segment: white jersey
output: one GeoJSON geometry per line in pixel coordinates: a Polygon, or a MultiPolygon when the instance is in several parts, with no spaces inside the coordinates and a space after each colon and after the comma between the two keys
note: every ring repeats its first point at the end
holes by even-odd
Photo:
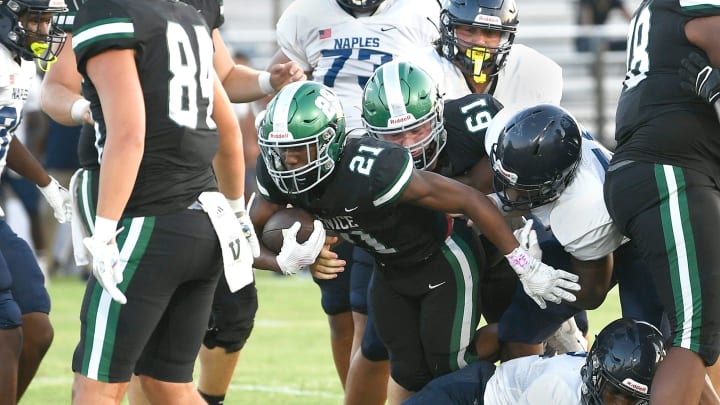
{"type": "MultiPolygon", "coordinates": [[[[563,87],[562,68],[552,60],[533,49],[521,44],[513,44],[503,67],[498,73],[496,87],[492,95],[504,105],[529,106],[545,103],[559,105],[561,100],[563,87]]],[[[427,47],[418,53],[408,55],[407,59],[427,71],[437,82],[441,92],[446,100],[457,99],[472,93],[461,70],[452,62],[439,54],[434,47],[427,47]]]]}
{"type": "MultiPolygon", "coordinates": [[[[531,212],[545,227],[549,229],[566,251],[576,258],[584,261],[598,259],[612,252],[628,240],[617,228],[609,214],[604,200],[603,189],[605,175],[612,153],[593,139],[585,130],[581,128],[583,135],[581,150],[581,159],[573,179],[561,193],[557,200],[531,210],[531,212]]],[[[493,145],[497,142],[500,130],[511,116],[520,109],[512,107],[505,107],[495,116],[486,133],[485,148],[489,156],[493,145]]]]}
{"type": "Polygon", "coordinates": [[[373,15],[354,17],[341,8],[335,0],[294,0],[284,12],[277,24],[277,41],[284,54],[308,72],[312,71],[312,80],[322,83],[333,89],[342,103],[349,129],[362,127],[361,116],[361,101],[364,85],[377,67],[402,55],[415,52],[433,42],[439,35],[437,30],[440,8],[438,0],[385,0],[373,15]]]}
{"type": "Polygon", "coordinates": [[[35,66],[33,62],[20,59],[20,65],[15,59],[12,53],[5,46],[0,46],[0,172],[5,168],[8,149],[9,144],[21,120],[23,108],[28,97],[35,75],[35,66]]]}
{"type": "Polygon", "coordinates": [[[586,357],[585,353],[568,353],[552,357],[534,356],[521,357],[501,363],[487,383],[484,395],[484,405],[533,405],[542,404],[565,405],[581,405],[581,389],[582,381],[580,371],[585,362],[586,357]]]}
{"type": "Polygon", "coordinates": [[[607,210],[603,194],[603,187],[606,169],[611,156],[610,152],[597,142],[591,139],[582,139],[582,156],[574,178],[562,192],[556,201],[536,208],[531,211],[543,225],[550,228],[553,234],[567,252],[577,259],[585,261],[598,259],[611,253],[627,240],[615,225],[607,210]]]}

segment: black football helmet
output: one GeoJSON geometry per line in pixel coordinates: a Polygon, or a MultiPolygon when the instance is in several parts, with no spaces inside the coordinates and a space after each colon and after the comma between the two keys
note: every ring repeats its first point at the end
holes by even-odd
{"type": "Polygon", "coordinates": [[[65,33],[51,21],[48,34],[28,30],[25,26],[29,22],[35,22],[40,23],[55,14],[66,12],[68,9],[64,0],[5,0],[0,2],[0,42],[11,50],[17,52],[23,59],[30,60],[36,59],[47,62],[53,62],[64,45],[66,37],[65,33]]]}
{"type": "Polygon", "coordinates": [[[464,73],[473,75],[475,81],[479,83],[486,82],[488,76],[495,76],[502,67],[514,41],[518,22],[518,12],[515,0],[450,0],[441,12],[440,19],[440,31],[439,50],[440,54],[458,66],[464,73]],[[462,25],[497,31],[501,32],[501,39],[498,47],[490,47],[480,44],[464,43],[456,37],[455,29],[458,25],[462,25]],[[488,75],[482,71],[489,68],[493,68],[488,75]]]}
{"type": "Polygon", "coordinates": [[[336,0],[343,8],[351,10],[355,12],[363,12],[372,11],[378,7],[384,0],[336,0]]]}
{"type": "Polygon", "coordinates": [[[664,339],[658,329],[646,322],[623,318],[612,322],[603,329],[597,336],[587,356],[586,363],[581,370],[582,381],[581,395],[583,405],[603,405],[602,396],[603,391],[609,384],[618,392],[638,400],[636,404],[647,404],[650,398],[651,383],[658,366],[665,356],[664,339]]]}
{"type": "MultiPolygon", "coordinates": [[[[526,108],[509,116],[504,122],[492,122],[486,137],[489,147],[489,158],[494,175],[493,188],[503,203],[503,210],[529,210],[556,200],[562,191],[573,179],[581,157],[581,128],[575,118],[563,108],[548,104],[542,104],[526,108]],[[512,188],[517,193],[517,198],[510,199],[507,194],[508,188],[512,188]]],[[[502,110],[495,120],[503,115],[502,110]]]]}

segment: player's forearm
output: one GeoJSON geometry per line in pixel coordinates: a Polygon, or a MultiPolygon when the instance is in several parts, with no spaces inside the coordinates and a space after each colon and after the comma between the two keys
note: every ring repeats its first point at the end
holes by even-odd
{"type": "Polygon", "coordinates": [[[493,202],[483,194],[473,192],[473,198],[469,199],[471,201],[471,205],[465,213],[491,242],[506,256],[520,245],[513,235],[506,221],[493,202]]]}
{"type": "Polygon", "coordinates": [[[213,118],[217,125],[219,140],[219,146],[213,163],[220,191],[229,199],[235,199],[242,198],[244,193],[244,184],[245,170],[244,153],[242,141],[242,136],[239,125],[226,94],[221,85],[219,79],[215,79],[215,93],[213,111],[213,118]]]}
{"type": "Polygon", "coordinates": [[[146,128],[144,98],[135,62],[133,50],[111,50],[90,58],[87,63],[88,76],[96,88],[102,109],[106,127],[106,137],[101,156],[99,194],[96,215],[111,220],[117,220],[121,217],[135,184],[144,151],[145,134],[146,128]]]}
{"type": "Polygon", "coordinates": [[[261,255],[253,260],[253,267],[257,269],[266,270],[272,271],[280,273],[281,271],[276,259],[277,256],[278,255],[261,245],[261,255]]]}
{"type": "Polygon", "coordinates": [[[63,125],[70,126],[74,126],[79,124],[73,118],[71,113],[73,105],[77,100],[82,98],[79,92],[75,92],[61,83],[55,82],[45,82],[43,85],[40,100],[42,110],[50,116],[55,121],[63,125]]]}
{"type": "Polygon", "coordinates": [[[10,142],[7,158],[7,166],[35,184],[42,187],[50,184],[50,178],[41,164],[17,138],[13,136],[10,142]]]}
{"type": "Polygon", "coordinates": [[[124,137],[122,133],[114,133],[110,135],[103,151],[100,172],[99,191],[96,215],[108,219],[117,220],[121,217],[132,192],[138,173],[140,164],[144,151],[144,142],[133,137],[126,137],[126,139],[111,139],[124,137]]]}
{"type": "Polygon", "coordinates": [[[72,106],[77,100],[82,98],[81,91],[81,87],[82,77],[77,70],[75,55],[70,45],[72,41],[72,34],[67,34],[67,46],[63,47],[57,61],[46,74],[43,81],[40,96],[41,108],[54,120],[64,125],[70,126],[79,125],[77,121],[72,118],[72,106]]]}
{"type": "Polygon", "coordinates": [[[258,79],[262,72],[243,65],[234,65],[233,67],[223,79],[222,84],[230,100],[234,103],[238,103],[251,102],[262,98],[267,95],[260,87],[258,79]]]}

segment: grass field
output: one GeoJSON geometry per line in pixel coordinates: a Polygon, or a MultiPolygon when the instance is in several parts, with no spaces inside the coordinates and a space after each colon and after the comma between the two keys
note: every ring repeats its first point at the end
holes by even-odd
{"type": "MultiPolygon", "coordinates": [[[[308,277],[276,277],[266,272],[258,271],[257,278],[260,305],[253,333],[243,352],[225,404],[300,405],[342,404],[342,390],[333,365],[329,343],[329,333],[326,318],[320,307],[319,289],[308,277]]],[[[72,352],[78,339],[79,329],[79,308],[85,284],[74,278],[53,278],[49,286],[53,306],[51,319],[55,328],[55,340],[38,373],[21,403],[25,405],[49,405],[70,403],[72,373],[70,367],[72,352]]],[[[602,307],[589,313],[591,335],[620,314],[617,292],[615,288],[602,307]]]]}

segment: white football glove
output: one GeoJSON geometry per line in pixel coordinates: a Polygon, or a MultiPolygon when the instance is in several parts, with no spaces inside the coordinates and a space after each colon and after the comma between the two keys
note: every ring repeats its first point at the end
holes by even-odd
{"type": "Polygon", "coordinates": [[[71,197],[67,189],[62,186],[57,180],[50,176],[51,180],[49,184],[43,187],[38,186],[39,189],[48,203],[53,209],[55,218],[61,223],[70,222],[72,215],[72,210],[71,197]]]}
{"type": "Polygon", "coordinates": [[[245,207],[244,198],[242,197],[238,199],[228,199],[229,204],[233,210],[237,218],[243,232],[250,246],[252,255],[255,258],[259,257],[261,252],[259,240],[257,236],[249,214],[250,209],[256,195],[254,192],[250,197],[247,209],[245,207]]]}
{"type": "Polygon", "coordinates": [[[83,239],[83,243],[93,257],[93,274],[97,281],[108,294],[116,301],[121,304],[125,304],[128,300],[116,285],[123,281],[123,267],[119,265],[120,260],[118,247],[115,241],[115,229],[117,222],[96,216],[95,225],[95,234],[91,237],[87,237],[83,239]]]}
{"type": "Polygon", "coordinates": [[[305,267],[314,263],[324,245],[326,237],[325,229],[320,221],[316,220],[313,223],[314,229],[308,240],[301,244],[297,242],[296,236],[301,226],[300,222],[295,222],[288,230],[283,239],[283,244],[280,253],[277,255],[276,260],[283,274],[288,275],[295,274],[305,267]]]}
{"type": "Polygon", "coordinates": [[[532,229],[533,223],[533,219],[531,219],[526,221],[524,227],[520,229],[514,231],[514,235],[523,249],[527,250],[529,254],[538,260],[542,260],[542,256],[543,252],[539,245],[536,231],[532,229]]]}
{"type": "Polygon", "coordinates": [[[546,308],[545,300],[559,304],[563,300],[569,302],[573,302],[577,299],[570,291],[576,291],[580,290],[580,286],[577,282],[579,278],[577,275],[548,266],[532,256],[529,252],[521,247],[517,247],[509,254],[506,257],[511,266],[518,275],[526,294],[542,309],[546,308]]]}

